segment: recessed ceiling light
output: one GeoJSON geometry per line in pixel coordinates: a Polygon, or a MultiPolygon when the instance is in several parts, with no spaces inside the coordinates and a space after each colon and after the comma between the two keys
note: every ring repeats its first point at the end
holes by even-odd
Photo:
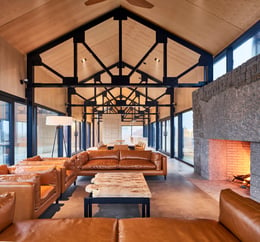
{"type": "Polygon", "coordinates": [[[81,63],[85,63],[87,61],[87,57],[86,59],[85,57],[81,59],[81,63]]]}
{"type": "Polygon", "coordinates": [[[160,59],[156,57],[154,59],[155,62],[160,62],[160,59]]]}

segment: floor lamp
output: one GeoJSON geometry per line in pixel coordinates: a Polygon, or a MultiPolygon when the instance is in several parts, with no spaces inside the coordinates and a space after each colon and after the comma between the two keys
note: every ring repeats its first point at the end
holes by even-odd
{"type": "MultiPolygon", "coordinates": [[[[58,137],[58,131],[60,127],[67,126],[71,126],[73,122],[72,117],[66,116],[47,116],[46,119],[46,125],[51,126],[56,126],[55,134],[54,139],[52,150],[52,158],[53,156],[54,150],[57,137],[58,137]]],[[[66,145],[63,132],[62,133],[62,138],[64,143],[65,153],[66,151],[66,156],[68,155],[67,152],[66,145]]]]}

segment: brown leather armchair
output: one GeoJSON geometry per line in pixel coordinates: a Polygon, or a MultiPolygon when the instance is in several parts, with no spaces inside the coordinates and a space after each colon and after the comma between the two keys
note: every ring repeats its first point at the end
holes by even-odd
{"type": "Polygon", "coordinates": [[[15,210],[14,219],[16,221],[35,218],[39,217],[53,202],[57,202],[60,195],[60,189],[59,180],[60,182],[59,172],[53,167],[43,167],[39,170],[34,169],[34,170],[24,169],[23,174],[21,169],[18,174],[4,174],[0,175],[0,192],[15,192],[16,194],[15,210]]]}
{"type": "Polygon", "coordinates": [[[55,158],[47,157],[33,156],[35,157],[28,158],[24,160],[19,162],[16,166],[44,166],[48,165],[50,166],[52,165],[56,167],[56,168],[60,173],[60,180],[61,178],[60,184],[61,188],[60,186],[61,193],[64,193],[67,189],[69,187],[74,183],[74,185],[75,185],[77,177],[77,171],[75,163],[76,157],[77,156],[73,156],[70,158],[65,157],[61,157],[55,158]]]}

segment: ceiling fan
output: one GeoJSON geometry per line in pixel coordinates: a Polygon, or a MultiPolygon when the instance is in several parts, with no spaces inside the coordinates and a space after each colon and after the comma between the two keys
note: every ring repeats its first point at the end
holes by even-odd
{"type": "MultiPolygon", "coordinates": [[[[126,0],[129,4],[140,7],[145,8],[152,8],[155,6],[149,2],[145,0],[126,0]]],[[[87,0],[85,3],[85,5],[90,6],[88,5],[93,5],[98,3],[106,1],[107,0],[87,0]]]]}

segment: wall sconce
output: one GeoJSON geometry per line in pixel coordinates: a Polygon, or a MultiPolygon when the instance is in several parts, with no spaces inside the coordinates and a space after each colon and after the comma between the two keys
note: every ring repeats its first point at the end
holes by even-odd
{"type": "Polygon", "coordinates": [[[21,85],[26,84],[28,83],[28,79],[26,77],[25,79],[21,79],[20,82],[21,85]]]}

